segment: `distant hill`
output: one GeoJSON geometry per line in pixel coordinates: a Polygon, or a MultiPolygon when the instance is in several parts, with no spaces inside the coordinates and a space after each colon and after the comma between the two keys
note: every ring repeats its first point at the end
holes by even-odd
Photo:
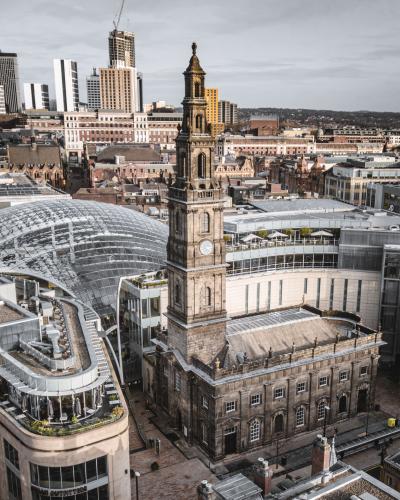
{"type": "Polygon", "coordinates": [[[319,125],[323,127],[351,125],[362,127],[395,128],[400,129],[400,113],[390,112],[356,111],[341,111],[300,109],[278,108],[239,108],[239,121],[247,121],[253,115],[263,115],[274,114],[278,115],[281,121],[289,122],[293,127],[297,124],[318,127],[319,125]]]}

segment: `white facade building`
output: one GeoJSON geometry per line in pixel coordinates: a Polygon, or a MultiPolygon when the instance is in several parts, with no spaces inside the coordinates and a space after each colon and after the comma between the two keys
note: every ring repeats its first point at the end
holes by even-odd
{"type": "Polygon", "coordinates": [[[49,94],[48,85],[39,83],[24,83],[24,90],[25,108],[26,110],[35,109],[40,110],[44,109],[49,110],[49,94]]]}
{"type": "Polygon", "coordinates": [[[54,67],[55,87],[56,95],[57,111],[79,111],[79,97],[78,78],[77,63],[69,59],[54,59],[54,67]]]}
{"type": "Polygon", "coordinates": [[[149,131],[147,119],[147,113],[136,113],[133,115],[134,127],[134,143],[149,143],[149,131]]]}

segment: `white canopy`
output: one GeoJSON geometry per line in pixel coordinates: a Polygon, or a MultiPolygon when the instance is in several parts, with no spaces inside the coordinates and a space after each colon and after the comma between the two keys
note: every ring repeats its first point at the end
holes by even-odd
{"type": "Polygon", "coordinates": [[[286,238],[289,236],[285,234],[278,231],[275,231],[269,235],[268,236],[269,239],[280,238],[286,238]]]}
{"type": "Polygon", "coordinates": [[[248,242],[262,239],[262,238],[252,233],[249,234],[240,240],[246,243],[248,242]]]}
{"type": "Polygon", "coordinates": [[[333,234],[327,231],[323,230],[321,230],[311,233],[311,236],[316,237],[324,237],[322,236],[329,237],[333,237],[333,234]]]}

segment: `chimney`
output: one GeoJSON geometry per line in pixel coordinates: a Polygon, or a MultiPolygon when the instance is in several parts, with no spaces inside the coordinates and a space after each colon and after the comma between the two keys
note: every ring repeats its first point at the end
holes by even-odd
{"type": "Polygon", "coordinates": [[[198,496],[198,500],[215,500],[216,498],[213,489],[212,484],[207,481],[208,480],[203,480],[197,489],[198,496]]]}
{"type": "Polygon", "coordinates": [[[272,478],[273,472],[267,461],[262,458],[258,458],[258,459],[254,467],[254,481],[262,490],[264,496],[268,495],[271,491],[272,485],[272,478]]]}
{"type": "Polygon", "coordinates": [[[312,475],[323,473],[328,471],[330,467],[331,447],[328,442],[326,437],[323,437],[322,435],[318,435],[313,443],[312,454],[312,475]]]}

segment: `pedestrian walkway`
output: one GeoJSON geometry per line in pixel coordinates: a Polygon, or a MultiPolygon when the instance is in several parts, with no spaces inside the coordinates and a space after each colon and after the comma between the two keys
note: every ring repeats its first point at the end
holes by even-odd
{"type": "MultiPolygon", "coordinates": [[[[130,408],[134,411],[135,419],[130,419],[132,440],[130,444],[130,466],[132,471],[140,472],[140,477],[138,481],[140,499],[186,500],[190,498],[196,498],[196,489],[202,480],[206,479],[215,482],[216,478],[208,468],[197,458],[188,459],[153,423],[154,414],[147,406],[143,393],[136,391],[127,390],[126,394],[130,408]],[[141,434],[146,436],[146,440],[160,440],[160,449],[159,454],[154,447],[143,448],[143,443],[139,436],[137,425],[141,427],[141,434]],[[140,448],[135,447],[140,441],[140,448]]],[[[135,479],[131,479],[132,499],[136,499],[136,488],[135,479]]]]}

